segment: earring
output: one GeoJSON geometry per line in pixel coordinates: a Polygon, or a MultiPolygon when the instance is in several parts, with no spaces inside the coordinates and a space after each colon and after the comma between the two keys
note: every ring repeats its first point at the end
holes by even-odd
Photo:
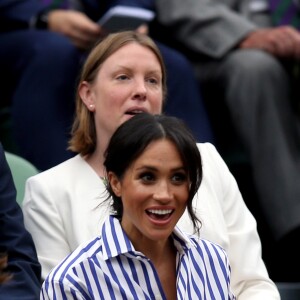
{"type": "Polygon", "coordinates": [[[94,105],[92,104],[90,104],[89,107],[92,111],[94,109],[94,105]]]}

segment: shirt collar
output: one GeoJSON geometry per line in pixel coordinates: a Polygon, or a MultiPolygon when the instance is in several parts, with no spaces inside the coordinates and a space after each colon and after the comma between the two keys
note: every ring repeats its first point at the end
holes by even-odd
{"type": "MultiPolygon", "coordinates": [[[[136,252],[132,244],[127,235],[122,228],[119,220],[113,216],[109,216],[104,223],[102,229],[102,236],[101,240],[103,252],[103,259],[106,260],[116,256],[130,252],[136,252]]],[[[192,247],[196,247],[195,243],[188,235],[183,232],[176,226],[174,229],[172,236],[174,240],[174,244],[180,254],[184,253],[185,249],[188,249],[192,247]]]]}

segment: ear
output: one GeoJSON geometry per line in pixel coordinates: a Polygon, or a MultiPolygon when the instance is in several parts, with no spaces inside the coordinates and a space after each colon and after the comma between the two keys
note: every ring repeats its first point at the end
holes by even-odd
{"type": "Polygon", "coordinates": [[[118,177],[113,172],[109,172],[108,175],[108,180],[112,189],[114,193],[117,197],[121,197],[122,192],[121,194],[122,189],[121,187],[121,183],[118,177]]]}
{"type": "Polygon", "coordinates": [[[84,81],[80,83],[78,90],[80,97],[87,108],[90,111],[94,112],[95,110],[95,103],[92,90],[91,89],[91,84],[86,81],[84,81]]]}

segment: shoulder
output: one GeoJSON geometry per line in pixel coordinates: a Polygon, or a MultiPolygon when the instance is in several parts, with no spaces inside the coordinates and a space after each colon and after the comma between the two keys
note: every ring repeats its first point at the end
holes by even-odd
{"type": "Polygon", "coordinates": [[[225,163],[221,156],[214,145],[210,143],[206,142],[207,143],[197,143],[197,146],[200,152],[203,163],[203,165],[216,164],[221,164],[225,163]]]}
{"type": "Polygon", "coordinates": [[[23,207],[31,203],[39,206],[46,203],[57,203],[57,205],[62,206],[61,202],[73,204],[77,201],[82,201],[82,199],[99,197],[99,192],[101,185],[101,181],[99,177],[87,162],[79,155],[78,155],[50,169],[40,173],[27,179],[25,187],[25,193],[23,207]]]}
{"type": "Polygon", "coordinates": [[[73,186],[76,182],[76,181],[84,178],[84,176],[90,176],[93,174],[93,170],[91,168],[86,162],[80,155],[76,155],[76,156],[54,167],[33,176],[28,179],[26,185],[45,185],[49,186],[53,185],[57,187],[62,184],[65,188],[70,182],[73,186]]]}
{"type": "Polygon", "coordinates": [[[191,260],[193,266],[192,268],[194,271],[201,270],[208,274],[215,274],[212,276],[216,277],[223,278],[226,282],[226,274],[230,274],[229,260],[225,249],[218,244],[206,239],[201,238],[195,235],[186,234],[190,242],[185,245],[187,245],[186,249],[186,253],[191,260]]]}
{"type": "Polygon", "coordinates": [[[79,154],[74,157],[67,160],[55,166],[36,175],[30,178],[38,179],[50,177],[54,176],[63,176],[60,174],[68,173],[71,171],[75,171],[78,167],[80,168],[86,164],[85,160],[79,155],[79,154]]]}
{"type": "Polygon", "coordinates": [[[176,247],[179,249],[188,249],[185,251],[192,252],[198,252],[204,259],[204,256],[211,256],[212,253],[219,253],[224,257],[226,257],[226,254],[224,248],[218,244],[207,239],[205,239],[196,234],[192,234],[186,231],[181,230],[177,225],[173,231],[173,235],[176,247]]]}
{"type": "Polygon", "coordinates": [[[218,244],[207,239],[203,238],[199,238],[198,236],[192,235],[191,234],[190,239],[195,243],[196,247],[199,247],[206,250],[204,251],[207,253],[217,252],[221,253],[226,256],[226,253],[224,248],[218,244]]]}
{"type": "MultiPolygon", "coordinates": [[[[204,263],[205,264],[209,264],[210,266],[213,262],[214,267],[222,269],[224,268],[228,268],[229,266],[228,256],[224,248],[222,247],[218,244],[208,240],[207,239],[199,238],[196,236],[192,236],[190,237],[193,242],[195,246],[195,248],[191,248],[191,250],[195,255],[195,251],[197,254],[204,263]]],[[[198,261],[200,260],[195,259],[198,261]]]]}
{"type": "Polygon", "coordinates": [[[50,169],[33,176],[26,180],[25,193],[23,204],[24,209],[26,210],[26,205],[36,203],[35,205],[41,206],[49,202],[57,203],[60,205],[63,200],[65,204],[67,201],[74,202],[76,197],[82,197],[84,193],[86,193],[89,187],[99,186],[99,179],[97,175],[93,170],[80,155],[78,155],[50,169]]]}
{"type": "Polygon", "coordinates": [[[232,181],[233,177],[227,165],[215,147],[215,146],[209,143],[197,143],[197,146],[200,152],[201,156],[202,163],[203,169],[203,181],[208,181],[214,184],[218,183],[222,183],[222,185],[226,185],[232,181]]]}

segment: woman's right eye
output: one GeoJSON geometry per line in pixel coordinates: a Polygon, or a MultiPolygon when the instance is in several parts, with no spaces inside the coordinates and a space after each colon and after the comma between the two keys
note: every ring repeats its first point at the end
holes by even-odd
{"type": "Polygon", "coordinates": [[[144,173],[140,175],[140,179],[145,182],[153,182],[155,178],[153,174],[151,173],[144,173]]]}
{"type": "Polygon", "coordinates": [[[129,79],[129,77],[127,75],[123,74],[118,76],[117,75],[117,80],[120,80],[121,81],[129,79]]]}

